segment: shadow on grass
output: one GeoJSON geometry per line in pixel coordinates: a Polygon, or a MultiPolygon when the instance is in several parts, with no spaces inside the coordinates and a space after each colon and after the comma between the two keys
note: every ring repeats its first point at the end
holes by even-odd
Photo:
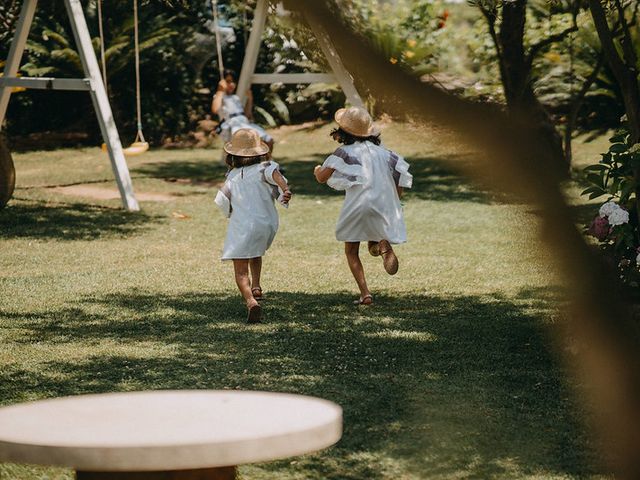
{"type": "Polygon", "coordinates": [[[598,213],[600,204],[582,204],[578,205],[574,205],[570,207],[574,220],[574,222],[580,226],[589,225],[594,219],[598,213]]]}
{"type": "MultiPolygon", "coordinates": [[[[455,155],[445,158],[427,157],[407,158],[414,176],[414,187],[407,191],[407,197],[438,201],[453,201],[489,203],[495,199],[491,194],[471,182],[450,166],[459,165],[466,161],[470,161],[467,156],[455,155]]],[[[136,175],[142,175],[146,177],[162,179],[166,181],[193,184],[205,184],[214,185],[224,181],[226,167],[214,158],[209,160],[195,161],[171,161],[145,164],[133,170],[136,175]]],[[[325,155],[316,155],[300,160],[290,160],[284,156],[275,160],[280,163],[293,191],[298,195],[321,196],[339,196],[344,194],[317,183],[313,175],[313,167],[324,162],[325,155]]]]}
{"type": "Polygon", "coordinates": [[[259,466],[278,479],[288,471],[316,479],[363,479],[404,478],[398,471],[413,470],[419,478],[513,478],[528,474],[588,475],[593,459],[582,431],[577,425],[561,369],[550,354],[539,315],[548,315],[556,303],[553,291],[532,289],[511,300],[498,295],[445,297],[417,296],[377,297],[374,308],[353,307],[347,293],[317,294],[270,292],[265,305],[266,323],[255,327],[244,324],[245,309],[237,296],[191,292],[176,297],[133,292],[88,299],[64,310],[28,315],[18,312],[0,312],[4,324],[19,331],[17,342],[61,345],[92,345],[113,339],[120,347],[117,353],[48,362],[28,370],[13,364],[0,372],[0,393],[3,403],[14,403],[28,398],[138,389],[248,389],[281,391],[312,395],[335,401],[344,408],[345,436],[335,448],[298,459],[293,467],[288,460],[259,466]],[[151,344],[167,348],[164,355],[144,353],[151,344]],[[132,349],[130,354],[121,353],[123,346],[132,349]]]}
{"type": "Polygon", "coordinates": [[[205,183],[216,183],[223,182],[227,167],[212,155],[212,158],[200,161],[172,161],[152,163],[147,163],[138,167],[133,169],[134,177],[141,174],[147,177],[160,179],[171,182],[180,181],[187,181],[192,184],[205,183]]]}
{"type": "Polygon", "coordinates": [[[46,202],[22,201],[16,199],[0,212],[0,238],[27,238],[53,240],[89,240],[107,237],[124,237],[143,230],[148,223],[157,219],[143,212],[127,212],[121,209],[104,207],[79,203],[59,203],[51,204],[46,202]]]}
{"type": "MultiPolygon", "coordinates": [[[[447,158],[427,157],[420,157],[406,158],[410,165],[410,171],[414,177],[413,188],[405,190],[407,199],[415,198],[423,200],[455,202],[491,203],[496,197],[460,174],[456,169],[452,168],[452,164],[460,164],[465,161],[463,156],[452,156],[447,158]]],[[[299,194],[316,196],[331,195],[344,195],[328,187],[317,183],[313,175],[314,166],[323,162],[326,157],[319,155],[303,160],[283,161],[282,165],[285,169],[285,173],[295,192],[299,194]]]]}
{"type": "MultiPolygon", "coordinates": [[[[458,171],[464,163],[472,161],[469,156],[456,154],[444,157],[407,157],[414,179],[413,189],[407,191],[407,197],[438,201],[463,201],[487,203],[493,201],[492,194],[463,176],[458,171]]],[[[176,181],[191,184],[207,184],[214,185],[223,181],[227,169],[216,157],[217,149],[210,157],[199,160],[178,160],[145,164],[133,169],[134,175],[140,175],[172,182],[176,181]]],[[[317,196],[340,195],[344,194],[316,182],[313,173],[314,166],[324,162],[326,155],[315,155],[301,159],[289,159],[286,154],[277,154],[275,160],[279,162],[295,193],[301,195],[317,196]]]]}

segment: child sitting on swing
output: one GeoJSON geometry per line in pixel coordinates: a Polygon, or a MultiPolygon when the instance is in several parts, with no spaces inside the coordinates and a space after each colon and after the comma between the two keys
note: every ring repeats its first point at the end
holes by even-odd
{"type": "Polygon", "coordinates": [[[226,160],[229,169],[225,183],[217,194],[215,202],[229,220],[221,260],[233,260],[236,283],[246,303],[248,311],[247,323],[259,323],[263,314],[259,302],[263,297],[260,280],[262,264],[262,257],[270,246],[278,230],[279,220],[277,211],[274,204],[274,198],[287,207],[292,195],[285,177],[280,173],[278,163],[268,160],[269,148],[261,139],[257,131],[247,128],[236,130],[230,142],[225,144],[226,160]]]}
{"type": "Polygon", "coordinates": [[[274,140],[262,127],[253,122],[252,109],[253,99],[251,90],[247,90],[244,103],[236,92],[235,73],[231,70],[225,69],[221,79],[218,84],[216,92],[213,99],[211,108],[213,113],[218,115],[222,122],[220,126],[220,134],[223,141],[228,142],[233,134],[241,128],[249,128],[255,130],[260,136],[263,142],[268,145],[270,152],[273,150],[274,140]]]}
{"type": "Polygon", "coordinates": [[[384,269],[392,276],[398,271],[399,263],[391,244],[406,243],[406,231],[400,199],[403,189],[412,187],[412,175],[408,173],[409,165],[399,155],[381,146],[380,133],[372,124],[372,120],[367,110],[357,107],[339,109],[334,116],[339,127],[331,132],[332,138],[342,145],[320,165],[315,167],[314,173],[318,182],[327,184],[335,190],[345,190],[345,200],[336,226],[336,239],[345,243],[345,251],[349,267],[360,290],[360,298],[353,302],[358,305],[373,305],[373,297],[368,287],[359,254],[360,242],[366,241],[371,255],[382,256],[384,269]]]}

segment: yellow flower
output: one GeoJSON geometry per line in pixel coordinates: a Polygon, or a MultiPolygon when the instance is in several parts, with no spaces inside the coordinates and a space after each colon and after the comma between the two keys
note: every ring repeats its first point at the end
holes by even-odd
{"type": "Polygon", "coordinates": [[[549,61],[550,61],[554,63],[559,63],[562,59],[561,55],[559,53],[555,52],[549,52],[544,55],[549,61]]]}
{"type": "Polygon", "coordinates": [[[393,57],[392,56],[389,60],[391,64],[395,64],[399,61],[395,58],[393,57]]]}
{"type": "Polygon", "coordinates": [[[407,42],[407,46],[408,44],[409,48],[413,48],[415,47],[417,43],[415,39],[408,39],[407,42]]]}
{"type": "Polygon", "coordinates": [[[414,57],[415,56],[415,52],[407,50],[408,51],[404,51],[403,54],[407,59],[410,59],[414,57]]]}

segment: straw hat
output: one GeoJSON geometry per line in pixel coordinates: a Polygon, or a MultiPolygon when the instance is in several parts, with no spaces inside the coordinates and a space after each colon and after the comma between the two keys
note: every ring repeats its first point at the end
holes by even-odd
{"type": "Polygon", "coordinates": [[[244,128],[236,131],[233,135],[231,141],[226,143],[224,146],[224,151],[232,155],[244,157],[253,157],[267,154],[270,151],[268,145],[261,141],[260,135],[254,129],[244,128]]]}
{"type": "Polygon", "coordinates": [[[367,110],[360,107],[353,106],[348,108],[341,108],[335,113],[334,118],[342,130],[359,137],[366,137],[379,134],[379,130],[373,125],[373,121],[367,110]]]}

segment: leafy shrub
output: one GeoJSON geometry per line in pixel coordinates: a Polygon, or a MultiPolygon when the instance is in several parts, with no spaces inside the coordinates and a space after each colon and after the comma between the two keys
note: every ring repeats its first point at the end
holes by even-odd
{"type": "Polygon", "coordinates": [[[640,281],[640,240],[638,228],[638,216],[636,192],[637,182],[632,171],[640,164],[640,144],[631,144],[628,127],[624,123],[610,139],[610,146],[607,152],[603,154],[599,163],[584,168],[585,178],[589,186],[581,193],[591,199],[602,198],[606,199],[595,219],[587,227],[587,232],[598,240],[601,248],[614,259],[623,279],[637,287],[640,281]]]}

